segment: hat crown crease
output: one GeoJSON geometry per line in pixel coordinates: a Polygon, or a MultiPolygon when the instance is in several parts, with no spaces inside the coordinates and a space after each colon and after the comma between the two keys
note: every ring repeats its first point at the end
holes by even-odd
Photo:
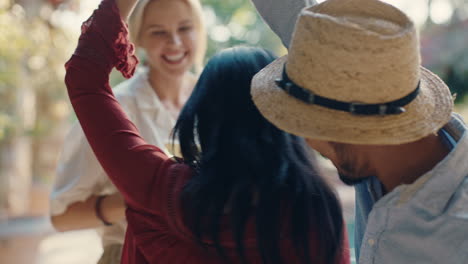
{"type": "Polygon", "coordinates": [[[318,5],[303,10],[298,20],[291,45],[287,66],[287,73],[294,82],[315,94],[341,101],[376,104],[395,100],[412,92],[419,82],[420,70],[419,40],[413,23],[408,17],[395,7],[375,0],[359,0],[355,1],[329,0],[318,5]]]}

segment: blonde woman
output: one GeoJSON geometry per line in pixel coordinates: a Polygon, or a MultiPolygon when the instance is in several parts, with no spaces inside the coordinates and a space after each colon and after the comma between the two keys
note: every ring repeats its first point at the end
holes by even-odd
{"type": "MultiPolygon", "coordinates": [[[[166,147],[170,137],[170,133],[181,110],[192,91],[197,79],[197,75],[201,71],[206,48],[206,36],[201,8],[199,0],[141,0],[133,11],[129,20],[129,27],[131,39],[144,54],[146,66],[138,70],[134,77],[118,85],[114,90],[117,99],[147,142],[167,151],[166,147]]],[[[124,201],[99,164],[86,140],[80,125],[76,123],[66,138],[57,169],[57,177],[51,197],[51,215],[53,226],[59,231],[63,231],[90,228],[98,228],[101,234],[104,251],[99,263],[119,263],[126,226],[124,201]]]]}

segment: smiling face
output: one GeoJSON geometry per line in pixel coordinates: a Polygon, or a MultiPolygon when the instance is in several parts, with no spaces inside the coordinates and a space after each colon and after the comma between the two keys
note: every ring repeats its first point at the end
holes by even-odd
{"type": "Polygon", "coordinates": [[[146,52],[149,65],[154,70],[160,73],[168,75],[181,75],[187,72],[193,66],[197,40],[196,42],[197,35],[193,15],[187,3],[181,0],[158,0],[149,2],[144,12],[140,31],[138,36],[139,44],[146,52]]]}

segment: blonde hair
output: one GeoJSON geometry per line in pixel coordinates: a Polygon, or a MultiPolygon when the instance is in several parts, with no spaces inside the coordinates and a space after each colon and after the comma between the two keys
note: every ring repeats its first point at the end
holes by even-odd
{"type": "MultiPolygon", "coordinates": [[[[204,60],[205,55],[207,46],[207,36],[204,18],[201,4],[199,0],[179,0],[185,2],[190,8],[194,18],[194,26],[196,31],[197,37],[197,44],[194,56],[194,70],[196,74],[200,74],[203,68],[204,60]]],[[[152,1],[159,1],[157,0],[140,0],[132,12],[130,16],[128,21],[129,27],[129,33],[131,41],[138,47],[141,45],[138,42],[140,32],[143,21],[144,12],[148,4],[152,1]]]]}

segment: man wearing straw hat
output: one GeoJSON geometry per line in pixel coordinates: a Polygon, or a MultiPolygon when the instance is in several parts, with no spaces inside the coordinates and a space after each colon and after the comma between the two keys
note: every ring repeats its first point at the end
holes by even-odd
{"type": "Polygon", "coordinates": [[[310,145],[332,161],[344,182],[356,185],[356,241],[359,263],[468,263],[468,139],[465,126],[460,117],[452,112],[453,102],[449,89],[437,76],[420,65],[419,41],[413,22],[397,8],[376,0],[329,0],[300,11],[290,44],[288,37],[288,23],[281,23],[282,17],[291,20],[304,0],[292,0],[286,3],[293,8],[277,9],[286,1],[272,0],[254,0],[258,10],[289,47],[289,55],[280,58],[256,75],[252,83],[252,96],[260,112],[276,126],[288,132],[305,137],[310,145]]]}

